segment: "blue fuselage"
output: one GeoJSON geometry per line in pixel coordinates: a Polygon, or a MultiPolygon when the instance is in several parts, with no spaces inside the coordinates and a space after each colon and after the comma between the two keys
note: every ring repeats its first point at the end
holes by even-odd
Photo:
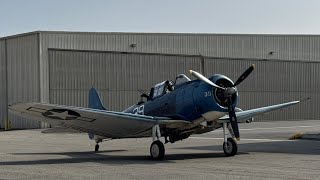
{"type": "MultiPolygon", "coordinates": [[[[218,103],[219,99],[218,97],[219,95],[213,87],[199,80],[194,80],[175,86],[173,91],[169,92],[158,98],[134,105],[125,110],[124,112],[136,114],[142,114],[152,116],[167,117],[171,119],[177,119],[191,121],[195,120],[199,118],[204,114],[208,112],[228,112],[227,107],[223,106],[223,102],[218,103]]],[[[209,78],[212,82],[218,83],[217,82],[225,83],[234,84],[231,80],[225,76],[221,75],[215,75],[209,78]]],[[[237,100],[237,93],[234,97],[234,106],[236,106],[237,100]]]]}

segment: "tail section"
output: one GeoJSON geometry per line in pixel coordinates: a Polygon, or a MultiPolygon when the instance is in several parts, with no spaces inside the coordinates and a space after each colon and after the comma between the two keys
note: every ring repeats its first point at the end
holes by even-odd
{"type": "Polygon", "coordinates": [[[106,110],[106,109],[102,104],[99,96],[95,88],[91,88],[89,92],[89,103],[88,107],[93,109],[106,110]]]}

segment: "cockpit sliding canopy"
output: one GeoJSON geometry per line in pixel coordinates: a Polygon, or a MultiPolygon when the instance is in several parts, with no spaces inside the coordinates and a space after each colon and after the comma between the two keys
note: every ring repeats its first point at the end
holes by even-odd
{"type": "Polygon", "coordinates": [[[167,80],[157,84],[152,88],[151,88],[150,92],[150,96],[149,96],[151,100],[158,98],[174,90],[174,87],[178,85],[183,84],[183,83],[191,81],[185,74],[180,74],[175,78],[175,82],[167,80]]]}

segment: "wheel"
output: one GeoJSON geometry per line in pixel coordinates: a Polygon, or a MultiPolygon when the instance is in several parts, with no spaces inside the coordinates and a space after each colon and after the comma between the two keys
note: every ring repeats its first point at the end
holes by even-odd
{"type": "Polygon", "coordinates": [[[96,152],[99,151],[99,144],[96,144],[95,146],[95,150],[96,152]]]}
{"type": "Polygon", "coordinates": [[[157,140],[153,142],[150,147],[150,151],[151,159],[160,160],[162,160],[164,158],[165,152],[165,148],[162,142],[158,140],[157,140]]]}
{"type": "Polygon", "coordinates": [[[223,150],[226,156],[233,156],[238,153],[237,152],[238,149],[236,141],[232,138],[227,138],[227,142],[224,142],[223,145],[223,150]]]}

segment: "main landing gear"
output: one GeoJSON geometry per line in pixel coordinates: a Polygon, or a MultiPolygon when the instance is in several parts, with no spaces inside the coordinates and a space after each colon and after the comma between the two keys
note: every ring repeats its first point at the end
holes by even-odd
{"type": "MultiPolygon", "coordinates": [[[[159,125],[154,125],[152,129],[152,134],[153,142],[150,147],[150,151],[151,159],[156,160],[162,160],[164,157],[165,153],[165,149],[164,145],[160,140],[161,136],[160,129],[159,125]]],[[[223,131],[224,137],[223,150],[226,156],[233,156],[237,154],[237,151],[238,149],[236,141],[233,138],[229,137],[228,139],[227,127],[227,123],[223,123],[223,131]]],[[[232,131],[231,130],[230,133],[232,137],[233,135],[232,131]]]]}
{"type": "Polygon", "coordinates": [[[161,136],[160,129],[159,125],[154,125],[152,129],[152,134],[153,142],[150,147],[150,151],[151,159],[158,160],[162,160],[164,157],[165,153],[165,149],[164,145],[160,140],[161,136]]]}
{"type": "Polygon", "coordinates": [[[223,131],[224,137],[223,150],[226,156],[233,156],[237,154],[237,151],[238,149],[236,141],[232,138],[228,138],[227,129],[227,123],[223,123],[223,131]]]}

